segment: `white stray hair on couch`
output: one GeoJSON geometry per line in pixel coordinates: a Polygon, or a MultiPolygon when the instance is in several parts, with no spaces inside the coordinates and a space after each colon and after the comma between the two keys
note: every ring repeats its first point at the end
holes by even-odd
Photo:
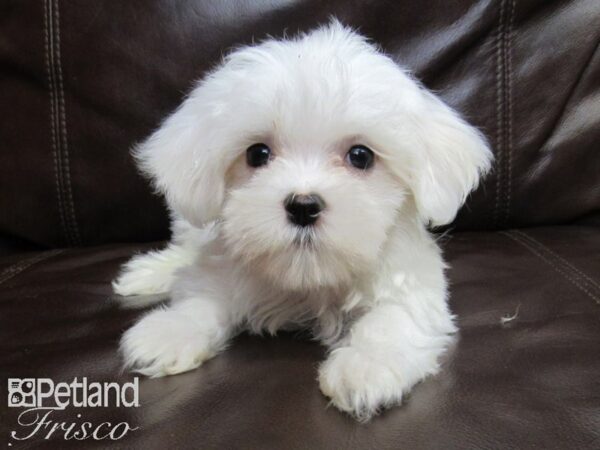
{"type": "Polygon", "coordinates": [[[272,39],[231,52],[218,67],[200,81],[178,109],[149,138],[135,149],[135,160],[166,198],[172,214],[173,239],[164,250],[138,255],[126,264],[112,286],[122,296],[169,292],[170,304],[145,314],[122,338],[121,347],[126,367],[154,378],[192,370],[224,349],[231,338],[242,330],[258,333],[304,328],[330,349],[317,374],[320,388],[336,407],[365,422],[384,408],[399,404],[416,383],[439,371],[439,359],[457,331],[447,304],[448,292],[442,255],[427,227],[450,223],[467,196],[490,167],[492,156],[485,140],[478,131],[358,33],[334,20],[329,24],[294,38],[272,39]]]}

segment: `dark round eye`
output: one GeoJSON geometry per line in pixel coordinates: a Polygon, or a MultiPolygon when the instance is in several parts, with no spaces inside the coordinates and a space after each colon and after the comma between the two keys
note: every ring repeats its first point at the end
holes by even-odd
{"type": "Polygon", "coordinates": [[[347,154],[346,158],[351,165],[358,169],[364,170],[368,169],[373,165],[374,161],[374,153],[370,149],[365,146],[361,145],[356,145],[351,147],[347,154]]]}
{"type": "Polygon", "coordinates": [[[271,153],[270,148],[266,145],[262,143],[257,143],[249,147],[246,152],[246,156],[247,164],[251,167],[258,167],[266,165],[269,161],[271,153]]]}

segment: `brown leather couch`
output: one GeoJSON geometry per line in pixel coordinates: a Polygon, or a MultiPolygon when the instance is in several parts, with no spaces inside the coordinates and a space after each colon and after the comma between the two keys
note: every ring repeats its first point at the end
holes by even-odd
{"type": "Polygon", "coordinates": [[[283,334],[274,338],[240,336],[227,351],[196,371],[162,379],[140,379],[140,408],[69,408],[54,415],[54,421],[127,422],[137,429],[118,441],[67,440],[58,432],[44,440],[45,432],[19,442],[9,432],[27,433],[17,420],[21,409],[8,407],[5,394],[0,400],[0,433],[5,448],[108,446],[123,448],[424,449],[600,449],[600,51],[600,3],[596,0],[455,0],[285,1],[203,0],[3,0],[0,4],[0,373],[4,395],[9,377],[46,377],[58,382],[84,376],[97,381],[132,381],[132,375],[122,373],[117,347],[120,334],[143,312],[119,308],[109,285],[122,263],[135,252],[159,246],[169,235],[164,203],[136,171],[128,149],[145,136],[179,103],[192,84],[231,47],[267,36],[306,30],[334,15],[359,28],[487,134],[496,155],[495,168],[441,241],[450,265],[451,305],[461,327],[459,342],[449,353],[441,374],[418,385],[403,406],[388,411],[366,424],[359,424],[329,406],[315,382],[317,363],[323,358],[324,348],[301,337],[283,334]]]}

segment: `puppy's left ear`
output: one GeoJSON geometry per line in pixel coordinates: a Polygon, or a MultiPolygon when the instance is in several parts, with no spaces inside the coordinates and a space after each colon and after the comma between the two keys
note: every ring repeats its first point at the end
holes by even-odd
{"type": "Polygon", "coordinates": [[[412,125],[408,142],[411,147],[410,152],[408,183],[413,193],[418,213],[423,221],[433,226],[448,224],[453,220],[469,193],[477,187],[480,177],[490,170],[492,159],[492,154],[483,135],[476,129],[468,124],[454,111],[433,94],[419,86],[418,103],[410,119],[412,125]]]}

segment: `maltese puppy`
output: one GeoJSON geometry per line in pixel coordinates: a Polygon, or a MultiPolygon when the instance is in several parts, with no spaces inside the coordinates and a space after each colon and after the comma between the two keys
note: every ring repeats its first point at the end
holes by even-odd
{"type": "Polygon", "coordinates": [[[399,403],[415,384],[438,371],[439,359],[457,331],[447,304],[447,285],[441,251],[426,228],[449,223],[491,163],[491,153],[482,135],[363,37],[335,21],[294,39],[268,40],[258,45],[237,49],[195,87],[183,104],[135,151],[136,162],[166,197],[172,216],[172,240],[164,250],[138,255],[125,264],[113,287],[122,296],[169,292],[171,305],[149,312],[122,336],[121,349],[127,367],[153,378],[192,370],[224,349],[233,336],[243,330],[256,333],[303,328],[328,348],[328,356],[318,369],[319,388],[337,408],[365,421],[382,409],[399,403]]]}

